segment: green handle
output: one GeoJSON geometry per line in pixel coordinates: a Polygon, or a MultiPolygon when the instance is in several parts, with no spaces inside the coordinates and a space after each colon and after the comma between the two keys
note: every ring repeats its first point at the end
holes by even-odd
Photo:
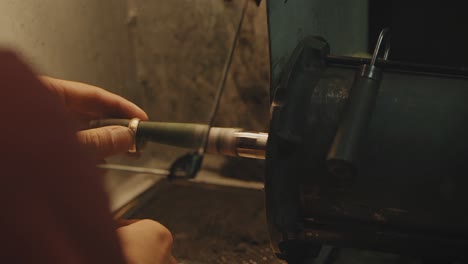
{"type": "MultiPolygon", "coordinates": [[[[156,122],[148,121],[140,121],[136,134],[136,138],[138,145],[143,144],[148,141],[184,148],[194,149],[200,147],[202,141],[208,127],[202,124],[184,123],[156,122]]],[[[116,125],[129,127],[128,126],[130,119],[103,119],[99,120],[92,120],[89,127],[93,128],[116,125]]]]}

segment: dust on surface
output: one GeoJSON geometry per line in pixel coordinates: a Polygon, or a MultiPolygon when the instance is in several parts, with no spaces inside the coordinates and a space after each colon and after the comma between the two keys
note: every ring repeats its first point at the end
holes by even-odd
{"type": "Polygon", "coordinates": [[[174,238],[174,254],[179,261],[184,264],[205,263],[266,263],[273,264],[282,262],[275,257],[270,247],[265,216],[264,200],[262,191],[191,183],[187,184],[174,184],[163,181],[157,184],[154,190],[153,195],[148,201],[146,205],[129,217],[134,218],[148,218],[156,220],[171,230],[174,238]]]}

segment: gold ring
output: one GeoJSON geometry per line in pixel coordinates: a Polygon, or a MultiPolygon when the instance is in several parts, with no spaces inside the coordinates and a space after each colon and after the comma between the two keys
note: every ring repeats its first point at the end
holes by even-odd
{"type": "Polygon", "coordinates": [[[137,140],[136,136],[138,127],[140,120],[139,118],[135,118],[131,119],[128,125],[128,127],[131,131],[133,135],[133,143],[132,147],[127,151],[130,153],[135,153],[138,151],[137,146],[137,140]]]}

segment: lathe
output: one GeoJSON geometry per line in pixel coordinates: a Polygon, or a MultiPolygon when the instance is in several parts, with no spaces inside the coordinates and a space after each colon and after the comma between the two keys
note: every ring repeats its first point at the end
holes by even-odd
{"type": "MultiPolygon", "coordinates": [[[[436,49],[426,56],[420,56],[428,47],[416,48],[419,42],[428,43],[426,39],[415,33],[413,38],[408,38],[408,32],[416,28],[410,24],[408,14],[420,7],[394,2],[393,9],[381,10],[380,4],[363,1],[352,1],[268,0],[267,4],[270,41],[271,83],[271,120],[269,133],[245,133],[239,130],[186,125],[165,130],[151,122],[141,123],[135,135],[139,141],[155,141],[190,148],[200,147],[204,151],[191,153],[184,157],[167,172],[169,177],[176,178],[185,170],[191,172],[181,176],[194,177],[197,170],[189,166],[202,161],[193,158],[207,152],[266,159],[265,180],[265,197],[271,242],[277,256],[289,263],[310,263],[326,251],[344,248],[358,248],[418,257],[425,260],[449,263],[468,260],[468,180],[465,174],[468,170],[468,103],[468,72],[464,67],[463,54],[451,60],[446,54],[450,39],[441,42],[440,53],[436,49]],[[385,17],[395,18],[397,12],[401,18],[385,21],[385,17]]],[[[92,126],[115,124],[128,125],[130,120],[100,120],[92,126]]],[[[450,23],[451,12],[441,12],[439,23],[450,23]]],[[[421,22],[421,17],[414,13],[415,25],[421,22]]],[[[427,12],[435,12],[434,7],[428,6],[427,12]]],[[[455,27],[444,29],[451,33],[455,27]]],[[[166,128],[172,124],[158,124],[166,128]]],[[[461,37],[460,43],[465,43],[465,37],[461,37]]]]}

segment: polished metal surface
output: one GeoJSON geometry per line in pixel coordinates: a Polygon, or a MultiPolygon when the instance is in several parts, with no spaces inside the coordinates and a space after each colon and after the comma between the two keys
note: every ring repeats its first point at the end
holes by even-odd
{"type": "Polygon", "coordinates": [[[268,133],[248,132],[239,132],[235,134],[236,140],[236,152],[237,156],[241,157],[259,159],[265,159],[265,156],[268,138],[268,133]]]}
{"type": "Polygon", "coordinates": [[[237,156],[236,150],[237,146],[236,133],[240,132],[242,129],[234,128],[224,128],[214,127],[210,130],[206,152],[210,154],[219,154],[229,156],[237,156]]]}
{"type": "Polygon", "coordinates": [[[265,155],[268,137],[268,133],[256,132],[247,132],[237,128],[225,128],[213,127],[210,132],[207,150],[207,153],[212,154],[217,154],[235,157],[240,157],[258,159],[265,159],[265,155]]]}
{"type": "Polygon", "coordinates": [[[235,157],[240,157],[258,159],[265,159],[265,155],[268,137],[268,133],[256,132],[248,132],[235,128],[212,128],[210,132],[207,150],[207,153],[212,154],[217,154],[235,157]]]}

